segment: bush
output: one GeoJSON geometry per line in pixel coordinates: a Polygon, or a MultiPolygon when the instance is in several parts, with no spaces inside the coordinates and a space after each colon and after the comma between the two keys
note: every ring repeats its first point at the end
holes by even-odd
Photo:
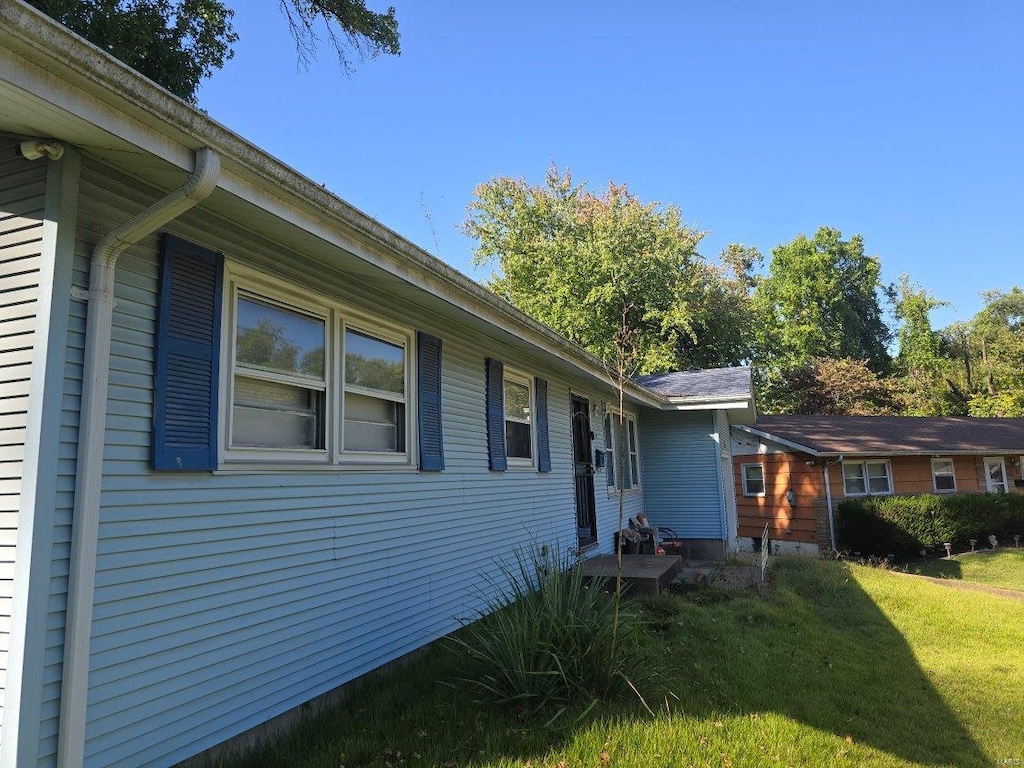
{"type": "Polygon", "coordinates": [[[450,639],[462,659],[460,683],[469,685],[483,702],[516,705],[532,712],[553,709],[563,712],[570,704],[605,699],[618,693],[639,668],[639,654],[636,640],[640,625],[639,616],[621,607],[617,634],[614,628],[614,596],[586,586],[580,565],[550,552],[547,547],[533,547],[528,550],[517,550],[514,563],[498,565],[509,586],[492,600],[479,618],[450,639]]]}
{"type": "Polygon", "coordinates": [[[945,542],[952,542],[956,549],[966,549],[971,538],[987,545],[987,536],[994,535],[1005,545],[1016,534],[1024,534],[1024,496],[1013,494],[981,494],[898,496],[874,496],[844,500],[838,507],[835,520],[837,541],[840,548],[865,554],[912,556],[918,554],[921,549],[940,550],[945,542]]]}

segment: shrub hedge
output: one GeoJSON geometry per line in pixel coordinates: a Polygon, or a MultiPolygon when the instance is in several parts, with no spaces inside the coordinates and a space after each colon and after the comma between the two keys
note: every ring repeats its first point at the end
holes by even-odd
{"type": "Polygon", "coordinates": [[[838,507],[835,520],[838,549],[878,555],[895,554],[902,556],[915,555],[922,549],[942,550],[944,542],[952,542],[956,551],[967,550],[969,539],[977,539],[980,546],[988,546],[987,537],[996,534],[1001,546],[1012,545],[1014,534],[1024,535],[1024,495],[977,493],[976,494],[900,496],[872,496],[844,500],[838,507]]]}

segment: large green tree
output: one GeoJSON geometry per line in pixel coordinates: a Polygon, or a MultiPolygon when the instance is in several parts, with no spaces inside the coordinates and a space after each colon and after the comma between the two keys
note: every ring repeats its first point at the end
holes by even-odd
{"type": "Polygon", "coordinates": [[[800,366],[812,358],[846,358],[866,361],[871,370],[881,374],[887,371],[890,360],[888,350],[891,333],[883,318],[882,301],[893,290],[881,282],[881,266],[879,258],[865,254],[863,240],[860,234],[844,241],[839,230],[822,226],[811,239],[801,234],[791,242],[773,249],[768,274],[755,286],[753,302],[759,317],[757,340],[757,362],[763,368],[785,371],[800,366]]]}
{"type": "Polygon", "coordinates": [[[629,374],[663,371],[678,367],[682,341],[694,328],[693,310],[706,287],[709,270],[695,249],[703,234],[683,223],[679,208],[640,202],[625,186],[612,183],[598,195],[553,166],[542,185],[532,185],[523,179],[497,178],[478,186],[463,230],[476,239],[475,262],[498,266],[487,282],[492,289],[518,307],[619,368],[629,368],[629,374]]]}
{"type": "MultiPolygon", "coordinates": [[[[238,38],[232,27],[233,11],[220,0],[26,0],[32,5],[183,99],[194,101],[201,80],[223,66],[233,55],[232,47],[238,38]]],[[[380,14],[366,9],[364,0],[279,0],[302,62],[307,62],[314,55],[319,30],[325,33],[343,68],[349,71],[353,54],[360,58],[373,58],[382,53],[397,55],[400,51],[397,21],[393,7],[380,14]]]]}
{"type": "Polygon", "coordinates": [[[966,356],[965,377],[970,393],[969,409],[972,416],[1024,417],[1024,291],[1014,286],[1009,292],[991,291],[981,294],[986,306],[969,322],[964,339],[966,356]]]}
{"type": "Polygon", "coordinates": [[[950,364],[950,351],[940,332],[933,330],[930,318],[931,311],[947,305],[922,287],[913,283],[908,275],[902,275],[899,281],[895,315],[900,324],[897,334],[898,352],[894,362],[894,385],[900,392],[905,414],[919,416],[964,415],[964,399],[949,382],[950,364]]]}
{"type": "Polygon", "coordinates": [[[691,302],[691,332],[679,336],[676,365],[680,368],[693,369],[740,365],[751,360],[756,317],[752,311],[751,292],[756,284],[755,272],[763,260],[763,255],[755,248],[732,243],[722,251],[717,264],[700,264],[691,302]]]}

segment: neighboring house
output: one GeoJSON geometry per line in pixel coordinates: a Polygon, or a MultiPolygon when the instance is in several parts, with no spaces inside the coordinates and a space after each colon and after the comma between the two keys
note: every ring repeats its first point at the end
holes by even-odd
{"type": "Polygon", "coordinates": [[[833,517],[837,505],[845,498],[872,495],[908,495],[928,493],[1024,492],[1024,419],[950,417],[792,416],[759,416],[755,424],[732,426],[732,446],[738,514],[737,535],[742,543],[758,541],[767,522],[770,538],[784,550],[812,552],[835,547],[833,517]]]}
{"type": "Polygon", "coordinates": [[[0,633],[0,766],[172,765],[292,710],[455,629],[486,605],[480,576],[530,542],[555,542],[584,556],[612,551],[621,493],[628,516],[647,508],[653,521],[721,552],[729,537],[728,424],[754,421],[749,371],[725,369],[627,384],[622,428],[613,381],[599,360],[17,0],[0,2],[0,633]]]}

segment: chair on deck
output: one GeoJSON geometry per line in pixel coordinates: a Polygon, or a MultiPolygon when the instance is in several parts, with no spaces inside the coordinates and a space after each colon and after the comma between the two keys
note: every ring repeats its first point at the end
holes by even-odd
{"type": "Polygon", "coordinates": [[[640,513],[628,519],[628,529],[639,537],[637,541],[637,551],[641,554],[647,553],[652,554],[657,554],[663,542],[667,540],[673,540],[678,538],[674,530],[665,526],[651,526],[645,513],[640,513]]]}

